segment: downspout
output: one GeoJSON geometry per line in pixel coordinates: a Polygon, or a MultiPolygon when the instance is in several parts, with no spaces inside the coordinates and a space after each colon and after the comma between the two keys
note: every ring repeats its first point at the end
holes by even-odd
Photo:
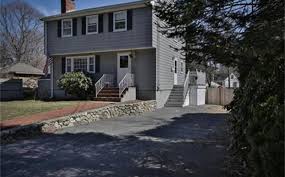
{"type": "Polygon", "coordinates": [[[160,68],[160,39],[159,24],[159,20],[156,16],[156,23],[157,21],[156,28],[157,33],[156,38],[157,41],[156,46],[157,44],[156,49],[156,55],[157,53],[156,60],[156,67],[157,65],[156,70],[157,86],[156,90],[159,91],[160,91],[160,72],[159,74],[160,68]]]}
{"type": "Polygon", "coordinates": [[[53,88],[54,82],[54,73],[53,75],[54,71],[53,62],[54,62],[52,57],[51,61],[51,65],[50,70],[51,74],[50,78],[51,76],[50,80],[51,82],[50,86],[51,84],[51,93],[50,98],[53,98],[54,96],[54,86],[53,88]]]}
{"type": "Polygon", "coordinates": [[[47,26],[47,22],[45,20],[44,25],[44,52],[46,56],[47,61],[49,61],[46,63],[50,64],[50,91],[51,89],[50,95],[50,99],[53,98],[54,94],[53,81],[53,71],[54,73],[53,64],[53,58],[49,58],[51,57],[48,54],[48,49],[47,51],[48,44],[47,46],[48,42],[48,37],[47,33],[48,34],[47,30],[48,30],[47,26]]]}

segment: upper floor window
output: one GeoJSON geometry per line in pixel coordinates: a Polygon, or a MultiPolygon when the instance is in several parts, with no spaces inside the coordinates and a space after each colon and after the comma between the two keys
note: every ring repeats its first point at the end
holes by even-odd
{"type": "Polygon", "coordinates": [[[86,19],[86,23],[87,21],[86,26],[86,30],[87,32],[85,33],[90,34],[94,34],[98,33],[98,15],[94,15],[92,16],[87,16],[86,19]]]}
{"type": "Polygon", "coordinates": [[[62,37],[68,37],[72,36],[72,19],[66,19],[62,20],[62,37]]]}
{"type": "Polygon", "coordinates": [[[114,27],[113,31],[126,31],[127,29],[127,11],[121,11],[119,12],[114,12],[114,16],[113,20],[114,18],[113,24],[114,22],[113,27],[114,27]]]}

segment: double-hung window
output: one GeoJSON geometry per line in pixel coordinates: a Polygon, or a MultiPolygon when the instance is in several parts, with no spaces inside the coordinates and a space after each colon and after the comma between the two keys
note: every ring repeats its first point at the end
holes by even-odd
{"type": "Polygon", "coordinates": [[[72,36],[72,19],[65,19],[63,20],[62,21],[62,36],[64,37],[68,37],[72,36]]]}
{"type": "Polygon", "coordinates": [[[66,72],[71,72],[72,70],[72,59],[70,58],[66,58],[66,72]]]}
{"type": "Polygon", "coordinates": [[[84,72],[95,73],[95,57],[93,56],[81,56],[77,57],[67,57],[66,60],[66,72],[73,72],[71,71],[81,72],[79,71],[84,72]]]}
{"type": "Polygon", "coordinates": [[[94,34],[98,33],[98,15],[94,15],[90,16],[87,16],[86,19],[86,33],[89,34],[94,34]]]}
{"type": "Polygon", "coordinates": [[[114,12],[113,17],[114,21],[113,22],[113,29],[114,27],[113,31],[117,32],[118,31],[126,31],[127,29],[127,11],[120,11],[118,12],[114,12]]]}
{"type": "Polygon", "coordinates": [[[76,58],[72,59],[75,61],[73,61],[74,69],[72,70],[77,71],[87,72],[88,65],[87,64],[87,59],[85,58],[76,58]]]}
{"type": "Polygon", "coordinates": [[[95,71],[95,57],[89,57],[89,72],[94,73],[95,71]]]}

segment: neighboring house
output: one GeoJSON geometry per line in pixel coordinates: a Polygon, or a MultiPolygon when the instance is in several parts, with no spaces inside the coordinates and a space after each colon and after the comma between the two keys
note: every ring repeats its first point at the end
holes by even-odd
{"type": "Polygon", "coordinates": [[[42,77],[44,74],[41,70],[30,65],[23,63],[18,63],[11,66],[5,68],[1,68],[0,72],[0,76],[1,78],[18,79],[22,79],[23,81],[23,87],[33,88],[37,87],[37,82],[38,78],[42,77]]]}
{"type": "Polygon", "coordinates": [[[216,80],[217,83],[227,88],[236,88],[240,86],[239,81],[237,77],[237,74],[233,73],[230,73],[229,77],[227,74],[219,75],[216,80]]]}
{"type": "Polygon", "coordinates": [[[59,89],[57,85],[57,81],[65,72],[80,71],[85,71],[93,74],[96,82],[95,89],[96,93],[95,100],[120,101],[128,94],[128,91],[133,90],[132,94],[136,94],[135,98],[141,100],[156,100],[159,107],[163,107],[167,101],[172,90],[179,87],[182,103],[184,98],[185,85],[186,72],[185,62],[181,54],[173,49],[181,47],[182,43],[176,39],[169,39],[160,33],[157,23],[162,24],[155,15],[151,7],[146,5],[146,1],[139,1],[102,7],[80,10],[76,11],[72,0],[62,0],[62,14],[41,18],[44,22],[45,32],[45,52],[48,58],[52,58],[50,93],[51,97],[66,97],[64,91],[59,89]]]}

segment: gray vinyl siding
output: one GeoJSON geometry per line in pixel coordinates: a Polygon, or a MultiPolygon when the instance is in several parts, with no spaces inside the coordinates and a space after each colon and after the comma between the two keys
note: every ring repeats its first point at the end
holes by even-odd
{"type": "Polygon", "coordinates": [[[153,46],[156,47],[157,52],[156,57],[157,55],[157,66],[156,64],[157,71],[156,75],[157,79],[157,85],[160,89],[165,90],[172,89],[174,80],[174,71],[173,73],[172,69],[174,66],[174,58],[177,58],[178,66],[177,70],[178,80],[178,85],[183,85],[185,76],[185,62],[183,56],[182,56],[180,51],[175,51],[174,48],[181,48],[182,45],[180,41],[168,38],[166,36],[159,32],[159,30],[156,24],[155,23],[157,22],[157,18],[153,15],[153,46]],[[181,73],[181,62],[184,62],[184,66],[183,73],[181,73]]]}
{"type": "Polygon", "coordinates": [[[82,35],[82,26],[81,17],[77,17],[77,36],[69,37],[57,37],[57,21],[52,21],[48,22],[47,27],[48,28],[47,33],[47,47],[49,55],[57,55],[69,53],[76,53],[103,51],[115,50],[120,49],[143,48],[148,47],[152,47],[152,10],[148,7],[144,7],[146,8],[133,9],[133,26],[132,30],[121,32],[108,32],[108,14],[104,14],[103,18],[104,24],[103,33],[94,34],[88,35],[82,35]]]}
{"type": "Polygon", "coordinates": [[[174,48],[181,48],[182,44],[180,41],[168,38],[166,36],[159,32],[160,29],[158,27],[156,23],[158,22],[162,25],[162,22],[158,20],[156,16],[154,14],[153,17],[153,28],[152,32],[153,40],[153,45],[156,49],[156,84],[159,89],[156,93],[156,98],[158,106],[159,107],[163,107],[166,102],[169,95],[174,84],[174,71],[172,71],[172,68],[174,68],[174,58],[177,58],[177,69],[178,85],[182,85],[184,84],[185,74],[185,62],[183,56],[182,56],[180,51],[175,51],[174,48]],[[181,62],[183,62],[183,67],[183,72],[181,72],[181,62]]]}
{"type": "Polygon", "coordinates": [[[136,51],[136,56],[134,60],[132,62],[132,71],[135,75],[135,81],[137,89],[137,98],[143,100],[155,99],[156,78],[156,53],[155,49],[151,49],[147,50],[140,50],[136,51]]]}
{"type": "Polygon", "coordinates": [[[115,52],[111,52],[107,53],[101,53],[95,54],[100,56],[100,73],[103,74],[112,74],[117,75],[117,53],[115,52]]]}

